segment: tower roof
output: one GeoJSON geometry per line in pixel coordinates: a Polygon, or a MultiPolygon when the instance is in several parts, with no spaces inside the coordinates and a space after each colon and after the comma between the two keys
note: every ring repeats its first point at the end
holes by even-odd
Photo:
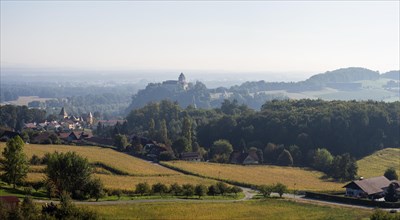
{"type": "Polygon", "coordinates": [[[68,116],[68,115],[65,110],[63,106],[59,114],[61,116],[66,116],[64,117],[68,116]]]}
{"type": "Polygon", "coordinates": [[[186,78],[184,74],[182,72],[179,76],[178,80],[180,81],[178,82],[185,82],[186,80],[186,78]]]}

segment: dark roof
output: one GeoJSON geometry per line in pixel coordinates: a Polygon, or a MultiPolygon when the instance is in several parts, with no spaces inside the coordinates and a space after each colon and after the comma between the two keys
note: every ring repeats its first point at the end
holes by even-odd
{"type": "Polygon", "coordinates": [[[0,200],[4,201],[2,202],[11,203],[16,203],[20,202],[18,198],[19,197],[13,196],[0,196],[0,200]]]}
{"type": "Polygon", "coordinates": [[[189,159],[202,159],[202,157],[200,153],[196,152],[186,152],[181,154],[181,159],[185,160],[186,158],[186,160],[189,159]]]}
{"type": "Polygon", "coordinates": [[[353,181],[342,187],[345,188],[352,188],[357,187],[365,192],[369,195],[370,195],[383,192],[384,188],[387,188],[391,182],[385,177],[383,176],[378,176],[380,177],[375,177],[367,179],[353,181]]]}

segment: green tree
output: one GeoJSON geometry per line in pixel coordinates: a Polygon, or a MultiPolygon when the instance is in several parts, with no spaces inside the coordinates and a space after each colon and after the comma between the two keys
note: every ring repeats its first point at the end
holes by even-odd
{"type": "Polygon", "coordinates": [[[194,186],[191,184],[186,184],[182,185],[182,191],[183,195],[187,196],[185,197],[187,198],[194,195],[194,186]]]}
{"type": "Polygon", "coordinates": [[[190,144],[188,140],[186,138],[182,137],[180,138],[179,138],[175,141],[174,141],[172,145],[172,149],[178,154],[180,154],[184,152],[190,152],[190,144]]]}
{"type": "Polygon", "coordinates": [[[199,185],[196,185],[195,190],[195,195],[199,196],[200,199],[202,195],[203,196],[207,194],[208,190],[208,189],[205,185],[201,184],[197,184],[199,185]]]}
{"type": "Polygon", "coordinates": [[[86,186],[91,180],[92,170],[88,161],[87,158],[84,158],[78,155],[74,152],[61,153],[55,152],[49,156],[45,172],[48,180],[52,182],[57,190],[58,193],[65,192],[71,193],[73,198],[82,198],[86,192],[85,193],[86,186]]]}
{"type": "Polygon", "coordinates": [[[233,193],[235,193],[235,196],[237,196],[237,193],[243,192],[242,188],[241,188],[237,186],[233,186],[230,191],[233,193]]]}
{"type": "Polygon", "coordinates": [[[280,197],[282,197],[282,196],[286,191],[287,193],[287,186],[281,183],[277,183],[273,188],[274,191],[279,194],[280,197]]]}
{"type": "Polygon", "coordinates": [[[220,194],[219,188],[215,185],[210,185],[208,188],[208,195],[210,195],[214,196],[218,194],[220,194]]]}
{"type": "Polygon", "coordinates": [[[150,193],[151,189],[150,190],[150,185],[146,182],[142,183],[138,183],[136,186],[135,191],[136,194],[140,194],[142,197],[145,193],[146,194],[150,193]]]}
{"type": "Polygon", "coordinates": [[[268,185],[264,185],[266,184],[262,185],[261,185],[257,187],[257,188],[263,196],[264,198],[269,197],[272,192],[273,192],[274,188],[274,186],[268,185]]]}
{"type": "Polygon", "coordinates": [[[176,196],[180,195],[182,193],[182,189],[181,185],[180,185],[177,183],[173,183],[170,187],[170,193],[172,193],[176,196]]]}
{"type": "Polygon", "coordinates": [[[159,193],[160,195],[161,196],[168,191],[168,187],[165,184],[161,183],[157,183],[153,185],[152,188],[152,192],[155,193],[159,193]]]}
{"type": "Polygon", "coordinates": [[[160,132],[160,138],[159,138],[161,142],[166,144],[170,143],[169,139],[168,138],[168,131],[165,119],[163,119],[162,121],[161,119],[160,125],[160,129],[159,134],[160,132]]]}
{"type": "Polygon", "coordinates": [[[323,148],[322,149],[318,148],[315,152],[313,157],[313,161],[312,166],[316,169],[324,172],[328,172],[330,170],[333,160],[334,157],[331,154],[327,149],[323,148]]]}
{"type": "Polygon", "coordinates": [[[23,151],[24,142],[19,136],[15,136],[15,137],[11,139],[7,142],[6,146],[2,152],[3,158],[0,159],[0,166],[3,173],[1,176],[2,180],[9,184],[12,184],[15,190],[17,184],[19,184],[24,180],[27,175],[28,171],[28,164],[27,159],[23,151]]]}
{"type": "Polygon", "coordinates": [[[384,198],[385,198],[385,201],[390,202],[397,202],[398,200],[397,194],[396,190],[395,185],[394,183],[391,183],[388,188],[384,198]]]}
{"type": "Polygon", "coordinates": [[[121,134],[116,134],[114,138],[114,143],[118,150],[121,151],[126,151],[126,148],[130,145],[126,136],[121,134]]]}
{"type": "Polygon", "coordinates": [[[354,179],[357,174],[358,167],[355,158],[351,157],[348,153],[344,154],[335,156],[329,173],[333,178],[337,179],[346,180],[350,180],[354,179]]]}
{"type": "Polygon", "coordinates": [[[189,117],[187,115],[185,118],[184,116],[182,127],[182,136],[186,138],[188,141],[190,146],[189,147],[188,152],[192,151],[192,123],[189,117]]]}
{"type": "Polygon", "coordinates": [[[104,197],[105,193],[104,192],[104,186],[100,179],[98,178],[92,178],[88,183],[86,189],[89,193],[89,197],[97,199],[95,200],[98,201],[98,199],[104,197]]]}
{"type": "Polygon", "coordinates": [[[222,158],[220,162],[228,162],[229,157],[233,150],[233,148],[231,144],[228,140],[221,139],[216,141],[215,141],[211,147],[211,154],[212,158],[222,158]]]}
{"type": "Polygon", "coordinates": [[[385,177],[390,180],[398,180],[398,176],[394,167],[391,167],[387,169],[386,170],[384,174],[385,177]]]}
{"type": "Polygon", "coordinates": [[[288,166],[292,166],[293,164],[293,159],[289,151],[285,149],[286,150],[283,150],[281,154],[279,156],[277,161],[279,165],[288,166]]]}
{"type": "Polygon", "coordinates": [[[229,186],[223,182],[218,182],[216,185],[220,193],[224,196],[226,192],[227,194],[229,191],[229,186]]]}

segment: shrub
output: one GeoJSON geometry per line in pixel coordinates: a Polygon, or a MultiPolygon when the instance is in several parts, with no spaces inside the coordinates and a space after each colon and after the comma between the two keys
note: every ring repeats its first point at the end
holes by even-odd
{"type": "Polygon", "coordinates": [[[194,186],[191,184],[184,184],[183,186],[182,184],[183,194],[184,195],[186,196],[187,199],[189,196],[193,196],[194,194],[194,186]]]}
{"type": "Polygon", "coordinates": [[[167,186],[165,184],[159,183],[157,183],[153,185],[152,188],[152,192],[155,193],[159,193],[160,195],[161,197],[162,195],[162,194],[167,192],[168,190],[167,186]]]}
{"type": "Polygon", "coordinates": [[[274,186],[268,185],[261,185],[257,188],[263,196],[264,198],[269,197],[272,192],[273,192],[274,188],[274,186]]]}
{"type": "Polygon", "coordinates": [[[208,190],[208,189],[205,185],[201,184],[197,184],[199,185],[196,185],[195,190],[195,195],[199,196],[200,199],[202,195],[203,196],[207,194],[208,190]]]}
{"type": "Polygon", "coordinates": [[[177,196],[181,194],[183,189],[182,188],[178,183],[175,183],[171,185],[170,188],[170,193],[175,194],[173,195],[177,196]]]}
{"type": "Polygon", "coordinates": [[[139,183],[136,185],[135,192],[136,194],[140,194],[142,197],[145,193],[146,194],[150,193],[150,185],[146,182],[144,183],[139,183]]]}

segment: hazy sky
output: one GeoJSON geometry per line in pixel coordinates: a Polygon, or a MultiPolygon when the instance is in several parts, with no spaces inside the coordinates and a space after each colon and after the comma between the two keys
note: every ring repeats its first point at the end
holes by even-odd
{"type": "Polygon", "coordinates": [[[45,68],[64,68],[106,70],[215,70],[241,72],[246,71],[270,71],[319,72],[352,66],[364,67],[383,72],[399,68],[399,19],[399,1],[369,1],[365,2],[325,1],[318,2],[238,1],[203,2],[197,1],[123,1],[119,2],[113,1],[1,1],[1,68],[12,67],[45,68]]]}

